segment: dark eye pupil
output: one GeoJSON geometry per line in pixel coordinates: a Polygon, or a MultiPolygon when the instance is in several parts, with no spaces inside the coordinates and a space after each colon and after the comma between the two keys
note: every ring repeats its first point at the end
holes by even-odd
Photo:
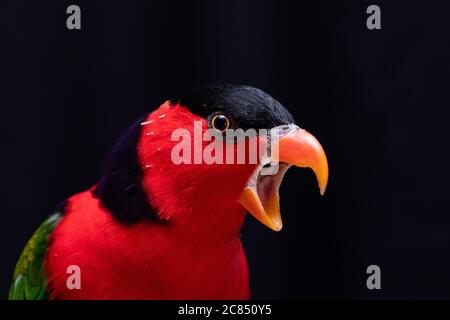
{"type": "Polygon", "coordinates": [[[228,119],[223,115],[219,115],[214,118],[214,121],[213,125],[215,129],[222,131],[226,130],[228,126],[228,119]]]}

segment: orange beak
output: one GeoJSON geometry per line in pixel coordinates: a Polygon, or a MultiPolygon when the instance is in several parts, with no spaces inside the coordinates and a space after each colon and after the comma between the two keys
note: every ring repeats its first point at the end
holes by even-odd
{"type": "Polygon", "coordinates": [[[278,171],[270,175],[261,175],[262,167],[261,165],[250,179],[246,187],[242,190],[239,201],[246,210],[262,223],[275,231],[280,231],[282,228],[282,222],[280,213],[279,196],[279,188],[285,173],[292,165],[304,168],[311,168],[316,176],[321,195],[325,193],[328,180],[328,162],[324,151],[320,143],[313,135],[302,129],[296,127],[273,143],[272,150],[271,162],[279,163],[278,171]]]}

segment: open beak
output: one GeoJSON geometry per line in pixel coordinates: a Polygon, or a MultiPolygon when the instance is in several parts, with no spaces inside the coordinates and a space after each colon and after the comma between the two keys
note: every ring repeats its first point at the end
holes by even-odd
{"type": "Polygon", "coordinates": [[[326,155],[319,141],[311,134],[306,131],[295,126],[291,130],[273,142],[271,149],[272,150],[271,163],[279,163],[278,170],[272,174],[264,174],[264,166],[262,165],[257,168],[248,182],[246,187],[242,190],[239,201],[246,210],[262,223],[275,231],[280,231],[282,228],[282,221],[280,213],[279,198],[279,188],[285,173],[292,165],[304,168],[311,168],[316,176],[321,195],[325,193],[328,180],[328,165],[326,155]]]}

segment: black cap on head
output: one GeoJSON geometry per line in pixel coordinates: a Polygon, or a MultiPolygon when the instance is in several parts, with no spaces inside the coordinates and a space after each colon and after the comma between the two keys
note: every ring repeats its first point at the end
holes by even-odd
{"type": "Polygon", "coordinates": [[[172,100],[172,103],[178,103],[187,107],[193,113],[205,118],[207,118],[213,114],[219,112],[225,113],[231,117],[234,123],[234,128],[249,129],[269,129],[277,126],[295,123],[294,119],[287,109],[280,103],[268,94],[256,88],[250,86],[226,84],[227,85],[211,85],[198,87],[192,90],[178,99],[172,100]]]}

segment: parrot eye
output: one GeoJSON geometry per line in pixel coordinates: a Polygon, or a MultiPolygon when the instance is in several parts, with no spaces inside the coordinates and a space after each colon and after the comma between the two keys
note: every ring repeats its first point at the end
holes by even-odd
{"type": "Polygon", "coordinates": [[[213,128],[219,132],[222,133],[229,129],[231,123],[227,116],[226,116],[222,114],[217,114],[212,118],[211,123],[212,128],[213,128]]]}

